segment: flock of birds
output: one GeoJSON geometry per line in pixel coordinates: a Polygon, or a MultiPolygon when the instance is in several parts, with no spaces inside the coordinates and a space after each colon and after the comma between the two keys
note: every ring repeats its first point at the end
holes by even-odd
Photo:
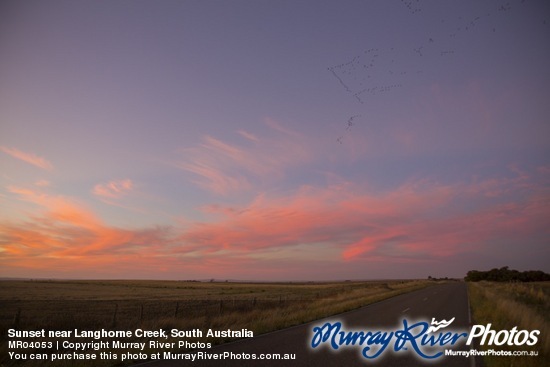
{"type": "MultiPolygon", "coordinates": [[[[500,17],[525,2],[525,0],[518,0],[514,2],[510,1],[496,2],[494,8],[490,11],[486,11],[467,17],[456,16],[438,20],[437,33],[429,36],[407,49],[391,47],[374,47],[363,50],[347,61],[326,68],[346,93],[356,100],[359,104],[363,105],[377,96],[395,91],[406,86],[413,78],[425,72],[424,67],[427,61],[444,63],[445,59],[455,55],[457,42],[469,36],[475,37],[479,35],[473,32],[497,32],[498,24],[505,24],[500,17]]],[[[400,0],[401,4],[413,15],[425,12],[422,0],[400,0]]],[[[357,122],[362,115],[355,114],[346,120],[344,134],[337,138],[338,143],[343,144],[345,136],[357,122]]],[[[541,19],[542,24],[546,25],[546,20],[541,19]]]]}

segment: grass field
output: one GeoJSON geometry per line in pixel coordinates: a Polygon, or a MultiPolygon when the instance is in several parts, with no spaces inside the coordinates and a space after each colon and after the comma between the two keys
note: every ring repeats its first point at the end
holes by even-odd
{"type": "MultiPolygon", "coordinates": [[[[422,288],[435,282],[426,280],[310,283],[251,283],[172,281],[58,281],[31,280],[27,281],[2,281],[0,285],[0,321],[3,331],[14,327],[21,330],[45,329],[50,330],[101,330],[133,330],[139,327],[147,330],[170,329],[188,330],[196,329],[238,330],[244,328],[253,331],[255,335],[303,323],[356,308],[403,293],[422,288]]],[[[64,363],[16,362],[6,359],[7,351],[6,334],[2,335],[0,366],[66,366],[71,364],[64,363]]],[[[218,343],[229,341],[229,339],[208,340],[204,338],[195,341],[218,343]]],[[[111,361],[102,364],[97,361],[88,366],[114,365],[111,361]]]]}
{"type": "MultiPolygon", "coordinates": [[[[478,324],[492,323],[492,330],[510,330],[515,326],[520,330],[540,330],[539,341],[535,346],[507,347],[507,345],[488,347],[497,350],[528,350],[539,351],[539,357],[502,357],[494,356],[485,358],[484,362],[487,367],[498,367],[502,366],[527,367],[550,366],[550,282],[532,283],[499,283],[482,281],[469,284],[470,301],[473,312],[473,323],[478,324]]],[[[481,346],[482,350],[489,348],[481,346]]]]}

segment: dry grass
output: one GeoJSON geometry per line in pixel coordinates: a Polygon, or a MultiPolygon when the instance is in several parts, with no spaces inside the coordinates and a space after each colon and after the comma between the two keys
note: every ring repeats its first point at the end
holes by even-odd
{"type": "MultiPolygon", "coordinates": [[[[491,323],[493,330],[505,329],[509,330],[516,326],[520,330],[540,330],[539,342],[534,346],[509,347],[509,350],[532,350],[539,351],[539,357],[512,357],[508,358],[498,357],[488,357],[483,360],[488,367],[499,366],[525,367],[530,366],[550,366],[550,283],[504,283],[481,282],[477,283],[469,283],[470,300],[473,311],[474,323],[479,324],[491,323]]],[[[492,349],[506,349],[506,346],[501,346],[492,349]]]]}
{"type": "MultiPolygon", "coordinates": [[[[253,331],[255,335],[299,324],[354,309],[396,295],[425,287],[434,283],[426,281],[384,281],[317,283],[258,283],[151,281],[2,281],[0,288],[0,300],[2,307],[0,322],[5,331],[17,324],[17,328],[23,330],[39,329],[54,330],[97,330],[101,329],[124,330],[134,330],[139,327],[148,330],[169,329],[190,330],[195,328],[205,331],[210,328],[220,330],[229,328],[236,330],[244,328],[253,331]]],[[[7,347],[4,334],[2,344],[0,366],[35,366],[46,365],[50,367],[71,365],[66,363],[15,363],[6,359],[7,347]]],[[[198,340],[215,344],[228,341],[202,338],[198,340]]],[[[113,365],[113,362],[102,364],[97,361],[89,366],[113,365]]]]}

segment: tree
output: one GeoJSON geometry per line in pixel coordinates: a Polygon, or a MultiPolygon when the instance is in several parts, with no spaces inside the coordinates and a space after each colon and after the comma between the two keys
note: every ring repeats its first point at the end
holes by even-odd
{"type": "Polygon", "coordinates": [[[474,282],[483,280],[499,282],[504,282],[519,281],[523,282],[546,281],[550,281],[550,274],[548,274],[539,270],[534,272],[533,270],[521,272],[514,270],[510,270],[508,266],[506,266],[499,268],[494,268],[488,271],[469,270],[464,280],[474,282]]]}

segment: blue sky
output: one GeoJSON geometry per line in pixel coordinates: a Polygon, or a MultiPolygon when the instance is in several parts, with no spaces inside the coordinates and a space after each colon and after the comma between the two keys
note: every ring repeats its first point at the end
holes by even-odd
{"type": "Polygon", "coordinates": [[[502,267],[548,270],[549,164],[550,7],[545,1],[396,1],[115,1],[3,1],[0,24],[0,168],[0,259],[3,276],[186,279],[190,278],[285,279],[403,278],[435,276],[462,276],[469,270],[502,267]]]}

